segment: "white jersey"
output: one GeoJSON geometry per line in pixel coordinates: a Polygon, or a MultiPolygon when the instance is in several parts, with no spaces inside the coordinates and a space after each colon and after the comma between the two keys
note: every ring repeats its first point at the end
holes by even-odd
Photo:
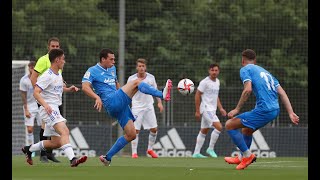
{"type": "Polygon", "coordinates": [[[205,111],[212,111],[216,112],[217,108],[217,103],[220,86],[220,82],[218,78],[215,79],[215,81],[211,80],[209,77],[209,76],[200,81],[199,85],[197,89],[198,90],[203,93],[201,96],[200,112],[201,114],[205,111]]]}
{"type": "Polygon", "coordinates": [[[20,80],[19,89],[22,91],[26,92],[27,104],[29,112],[38,111],[38,106],[36,100],[33,95],[34,89],[32,85],[31,81],[29,77],[29,74],[25,74],[20,80]]]}
{"type": "Polygon", "coordinates": [[[56,105],[60,106],[62,103],[63,83],[63,79],[61,73],[55,74],[49,67],[49,69],[45,71],[42,75],[38,77],[36,84],[38,87],[42,89],[42,92],[40,93],[42,97],[45,101],[46,102],[51,105],[56,105]]]}
{"type": "MultiPolygon", "coordinates": [[[[132,101],[132,109],[137,108],[142,108],[140,109],[147,108],[153,108],[154,99],[152,95],[145,94],[139,91],[137,91],[137,93],[133,96],[132,101]]],[[[152,74],[148,73],[146,73],[146,76],[144,80],[143,78],[143,82],[144,82],[152,86],[157,89],[157,86],[155,78],[152,74]]],[[[137,73],[132,75],[128,78],[127,82],[136,80],[137,79],[138,79],[137,73]]]]}

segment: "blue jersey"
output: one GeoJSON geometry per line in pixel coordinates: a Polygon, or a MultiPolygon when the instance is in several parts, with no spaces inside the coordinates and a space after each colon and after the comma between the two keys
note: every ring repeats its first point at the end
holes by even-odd
{"type": "Polygon", "coordinates": [[[248,64],[240,69],[240,77],[243,84],[247,81],[251,81],[254,94],[256,97],[256,108],[260,109],[262,111],[269,111],[277,109],[279,109],[278,97],[277,88],[280,85],[278,80],[269,72],[263,68],[257,65],[252,64],[248,64]]]}
{"type": "Polygon", "coordinates": [[[101,99],[105,99],[107,95],[117,90],[116,87],[117,78],[116,71],[116,67],[114,66],[111,67],[106,69],[101,66],[100,66],[98,62],[96,65],[89,68],[84,75],[82,79],[82,82],[89,82],[91,83],[93,88],[97,95],[99,95],[101,99]]]}

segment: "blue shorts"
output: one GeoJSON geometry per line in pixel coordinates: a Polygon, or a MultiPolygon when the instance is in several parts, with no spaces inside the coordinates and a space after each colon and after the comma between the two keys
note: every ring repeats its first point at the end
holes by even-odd
{"type": "Polygon", "coordinates": [[[123,130],[129,120],[131,120],[135,121],[135,119],[133,115],[129,105],[131,104],[132,99],[125,93],[124,93],[122,89],[118,89],[118,90],[114,92],[107,95],[102,99],[103,105],[107,113],[114,118],[116,118],[123,130]]]}
{"type": "Polygon", "coordinates": [[[242,124],[247,127],[252,128],[250,129],[256,130],[264,126],[273,120],[276,119],[279,114],[280,110],[281,109],[277,109],[270,111],[262,111],[258,109],[254,109],[251,111],[245,112],[236,116],[236,117],[240,119],[242,124]]]}

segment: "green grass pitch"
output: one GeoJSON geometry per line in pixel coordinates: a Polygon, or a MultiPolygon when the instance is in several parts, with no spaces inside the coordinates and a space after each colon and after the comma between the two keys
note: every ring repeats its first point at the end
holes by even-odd
{"type": "Polygon", "coordinates": [[[308,180],[308,158],[288,158],[258,158],[257,161],[244,170],[236,170],[234,165],[230,165],[223,161],[223,157],[217,158],[207,158],[203,159],[187,158],[160,158],[154,159],[147,157],[139,157],[137,160],[130,157],[114,157],[111,166],[107,167],[102,165],[98,157],[89,157],[85,163],[75,168],[71,168],[68,160],[64,157],[57,158],[63,162],[59,163],[48,163],[44,164],[40,162],[38,156],[34,157],[34,165],[31,166],[26,163],[25,156],[12,156],[12,179],[15,180],[98,180],[120,180],[124,179],[137,180],[196,180],[214,179],[217,180],[269,180],[308,180]]]}

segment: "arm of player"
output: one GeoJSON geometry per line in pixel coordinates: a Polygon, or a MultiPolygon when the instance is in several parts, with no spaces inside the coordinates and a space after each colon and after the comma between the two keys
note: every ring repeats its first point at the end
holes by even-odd
{"type": "Polygon", "coordinates": [[[217,105],[220,112],[222,116],[226,116],[227,114],[221,103],[219,96],[217,100],[217,105]]]}
{"type": "Polygon", "coordinates": [[[82,91],[88,96],[95,100],[94,108],[95,108],[100,112],[101,112],[102,104],[101,98],[94,92],[91,86],[91,83],[87,82],[83,82],[82,85],[82,91]]]}
{"type": "Polygon", "coordinates": [[[252,92],[252,85],[251,81],[246,81],[244,84],[244,88],[238,103],[235,109],[231,110],[228,114],[228,117],[231,118],[235,116],[235,115],[239,113],[244,104],[248,99],[250,96],[252,92]]]}
{"type": "Polygon", "coordinates": [[[201,117],[200,112],[200,105],[202,92],[198,90],[197,89],[195,96],[195,108],[196,112],[195,113],[196,120],[200,121],[198,120],[200,120],[200,115],[201,117]]]}
{"type": "Polygon", "coordinates": [[[279,85],[277,88],[277,91],[280,97],[280,98],[286,109],[293,124],[298,125],[299,121],[299,117],[294,113],[292,106],[288,97],[286,93],[283,88],[279,85]]]}
{"type": "Polygon", "coordinates": [[[25,116],[28,118],[32,117],[31,116],[30,112],[28,111],[27,100],[27,92],[25,91],[21,91],[20,89],[21,95],[21,96],[23,104],[25,116]]]}
{"type": "Polygon", "coordinates": [[[163,112],[163,107],[162,100],[160,98],[156,97],[157,101],[157,105],[161,114],[162,110],[163,112]]]}
{"type": "Polygon", "coordinates": [[[31,74],[30,79],[33,87],[35,87],[37,80],[37,79],[39,75],[39,73],[37,71],[33,70],[33,72],[31,74]]]}
{"type": "Polygon", "coordinates": [[[47,113],[50,114],[52,113],[52,109],[45,101],[40,94],[42,91],[42,89],[37,86],[34,87],[34,91],[33,95],[38,102],[40,104],[44,107],[47,113]]]}

